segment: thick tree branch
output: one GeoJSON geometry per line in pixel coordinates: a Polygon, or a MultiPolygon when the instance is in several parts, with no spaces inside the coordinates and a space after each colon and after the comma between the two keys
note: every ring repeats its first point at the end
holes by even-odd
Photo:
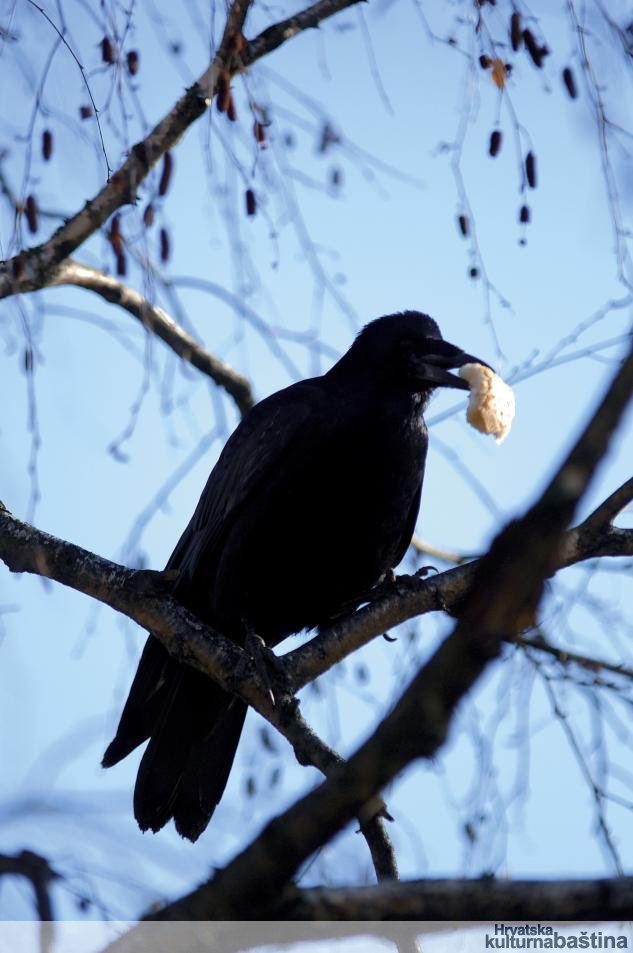
{"type": "Polygon", "coordinates": [[[596,508],[585,521],[567,535],[563,548],[563,558],[570,564],[578,561],[577,553],[592,551],[596,557],[604,555],[632,555],[628,550],[628,542],[632,531],[613,526],[613,522],[617,517],[633,500],[633,476],[621,486],[596,508]]]}
{"type": "Polygon", "coordinates": [[[94,292],[109,302],[120,306],[140,321],[148,330],[153,332],[179,356],[212,379],[230,394],[243,416],[255,403],[250,383],[247,378],[207,351],[161,308],[152,305],[140,294],[112,276],[69,258],[62,262],[48,286],[52,287],[66,285],[78,286],[94,292]]]}
{"type": "Polygon", "coordinates": [[[594,529],[605,528],[614,521],[633,500],[633,477],[628,480],[608,497],[605,501],[600,504],[581,526],[581,529],[589,527],[594,529]]]}
{"type": "MultiPolygon", "coordinates": [[[[107,604],[131,618],[144,628],[155,632],[169,650],[183,661],[199,668],[228,690],[236,691],[235,668],[246,657],[238,646],[202,624],[170,596],[162,581],[162,574],[131,570],[102,558],[82,548],[49,535],[17,519],[0,505],[0,557],[12,572],[28,572],[50,578],[107,604]],[[185,645],[191,657],[185,658],[185,645]]],[[[285,689],[294,693],[357,649],[385,631],[417,616],[440,610],[455,611],[469,593],[479,560],[448,570],[427,580],[406,576],[399,577],[387,593],[299,647],[281,656],[285,689]]],[[[619,535],[614,544],[612,526],[606,525],[601,535],[579,537],[580,527],[570,530],[564,538],[562,558],[553,571],[596,556],[633,556],[633,530],[616,530],[619,535]]],[[[253,672],[248,668],[248,681],[253,672]]]]}
{"type": "Polygon", "coordinates": [[[220,46],[211,64],[156,126],[148,136],[133,147],[127,159],[95,197],[87,202],[81,210],[65,222],[46,242],[25,251],[0,265],[0,299],[18,293],[41,289],[52,282],[61,263],[99,229],[116,210],[124,204],[134,202],[140,184],[165,153],[174,147],[189,127],[206,112],[217,90],[220,73],[227,72],[232,75],[239,73],[295,35],[319,23],[359,0],[321,0],[300,13],[266,29],[242,49],[238,41],[251,0],[233,0],[220,46]]]}
{"type": "Polygon", "coordinates": [[[496,920],[580,920],[623,917],[628,918],[633,907],[633,877],[595,880],[511,881],[483,878],[475,880],[423,880],[353,888],[289,889],[272,912],[280,919],[307,920],[496,920]]]}

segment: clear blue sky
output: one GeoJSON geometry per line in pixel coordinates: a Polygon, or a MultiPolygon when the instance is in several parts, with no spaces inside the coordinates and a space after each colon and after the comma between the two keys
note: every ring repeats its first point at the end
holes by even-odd
{"type": "MultiPolygon", "coordinates": [[[[174,279],[186,322],[208,347],[253,378],[258,397],[328,366],[366,320],[404,307],[430,312],[449,339],[488,360],[512,379],[517,367],[539,365],[568,338],[560,358],[625,335],[632,319],[625,286],[618,278],[612,224],[588,95],[560,3],[532,5],[553,53],[541,75],[522,54],[508,84],[510,103],[524,130],[519,155],[510,110],[487,74],[445,43],[430,41],[412,3],[365,4],[290,42],[235,85],[239,121],[232,126],[214,111],[192,128],[175,152],[175,179],[148,240],[139,224],[148,193],[122,216],[124,232],[139,255],[149,253],[165,277],[174,279]],[[472,259],[455,223],[462,206],[446,145],[453,143],[472,98],[460,165],[475,221],[482,261],[472,259]],[[524,232],[518,224],[520,159],[531,145],[538,159],[538,187],[527,196],[534,220],[524,232]],[[270,109],[269,149],[255,153],[247,96],[270,109]],[[174,254],[165,268],[157,261],[157,227],[170,230],[174,254]],[[573,103],[562,88],[560,70],[572,63],[582,95],[573,103]],[[320,154],[317,147],[325,115],[342,141],[320,154]],[[505,140],[496,160],[487,155],[488,138],[498,119],[505,140]],[[488,304],[483,281],[467,274],[475,263],[498,289],[488,304]],[[255,188],[260,212],[245,218],[244,188],[255,188]],[[287,333],[313,335],[327,346],[319,353],[287,333]],[[188,278],[205,279],[207,287],[188,287],[188,278]]],[[[132,916],[151,900],[177,893],[226,860],[274,814],[317,780],[316,772],[296,767],[281,738],[277,756],[261,749],[259,720],[251,716],[227,795],[206,834],[192,847],[170,831],[142,836],[131,818],[131,794],[138,756],[106,774],[99,768],[145,636],[108,610],[68,590],[0,572],[2,616],[0,850],[36,849],[59,863],[77,892],[96,901],[86,915],[99,918],[101,900],[117,918],[132,916]],[[250,775],[256,779],[256,797],[244,797],[250,775]],[[283,764],[281,781],[269,787],[276,769],[283,764]]],[[[22,369],[27,325],[35,353],[33,388],[41,443],[36,460],[42,496],[33,518],[38,526],[110,558],[162,567],[193,509],[204,481],[236,417],[230,402],[143,333],[131,319],[82,290],[62,289],[3,303],[0,313],[0,497],[17,516],[29,515],[29,382],[22,369]],[[210,432],[214,437],[137,534],[135,520],[210,432]],[[139,394],[142,399],[132,435],[114,455],[107,450],[125,431],[139,394]]],[[[448,744],[434,765],[414,765],[387,795],[403,874],[583,875],[614,871],[596,835],[592,797],[558,721],[552,718],[545,682],[522,657],[509,653],[461,708],[448,744]]],[[[482,550],[505,517],[522,511],[548,479],[601,393],[623,349],[623,343],[523,378],[516,386],[517,416],[513,432],[501,448],[468,428],[454,395],[438,395],[427,416],[431,422],[451,407],[457,412],[433,426],[419,532],[433,544],[471,554],[482,550]]],[[[9,42],[0,48],[0,80],[11,95],[3,105],[5,171],[17,193],[36,192],[42,208],[71,213],[102,185],[104,172],[93,121],[77,126],[78,107],[87,101],[75,63],[63,46],[56,51],[44,88],[49,118],[36,117],[28,185],[22,190],[33,88],[56,36],[35,10],[16,2],[5,24],[21,36],[22,62],[9,42]],[[40,159],[40,134],[47,125],[55,131],[55,151],[49,164],[40,159]]],[[[144,133],[136,103],[150,124],[159,119],[208,61],[209,36],[203,4],[187,3],[176,17],[170,3],[143,4],[126,47],[141,50],[135,100],[122,75],[129,129],[123,142],[117,85],[100,62],[102,27],[75,2],[63,5],[97,102],[113,101],[101,124],[111,165],[144,133]],[[183,51],[176,59],[165,48],[177,40],[183,51]]],[[[345,754],[365,736],[448,624],[428,617],[400,631],[398,645],[372,644],[304,696],[302,707],[324,737],[345,754]]],[[[629,575],[581,569],[560,574],[546,606],[545,627],[557,644],[630,665],[633,597],[629,575]]],[[[619,797],[633,801],[627,706],[608,695],[600,712],[590,694],[560,680],[551,685],[587,751],[604,730],[607,764],[590,751],[586,761],[619,797]]],[[[362,880],[370,876],[365,844],[349,831],[317,857],[304,882],[362,880]]],[[[585,512],[631,475],[631,413],[586,500],[585,512]]],[[[633,866],[632,813],[612,804],[607,812],[625,868],[633,866]]],[[[626,81],[606,41],[594,51],[610,107],[626,81]]],[[[160,284],[131,263],[127,280],[177,314],[160,284]]],[[[28,916],[28,895],[10,886],[0,896],[3,917],[28,916]]],[[[108,244],[100,236],[76,253],[80,261],[113,267],[108,244]]],[[[424,4],[431,27],[442,37],[454,29],[441,3],[424,4]]],[[[291,7],[254,10],[249,36],[291,7]]],[[[11,217],[3,205],[0,255],[13,254],[11,217]]],[[[487,22],[505,40],[502,2],[487,22]]],[[[69,891],[58,892],[61,914],[76,915],[69,891]]],[[[623,222],[630,218],[631,194],[622,193],[623,222]]],[[[55,227],[44,218],[37,241],[55,227]]],[[[615,174],[626,168],[615,150],[615,174]]]]}

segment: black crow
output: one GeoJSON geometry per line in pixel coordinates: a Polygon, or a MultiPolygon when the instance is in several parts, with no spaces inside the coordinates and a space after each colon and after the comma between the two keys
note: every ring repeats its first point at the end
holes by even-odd
{"type": "MultiPolygon", "coordinates": [[[[322,628],[366,600],[383,575],[398,565],[410,544],[418,512],[427,450],[427,431],[422,414],[435,386],[468,389],[468,384],[448,369],[482,361],[443,340],[437,323],[425,314],[409,311],[380,318],[365,326],[347,352],[326,374],[291,385],[260,402],[244,418],[226,444],[206,484],[197,507],[165,568],[178,571],[172,594],[207,624],[242,645],[250,631],[272,646],[301,629],[322,628]]],[[[157,831],[173,818],[179,834],[194,841],[206,827],[225,789],[247,708],[199,672],[177,663],[151,634],[147,641],[115,737],[104,755],[103,766],[112,766],[149,738],[139,769],[134,796],[134,813],[141,829],[157,831]]]]}

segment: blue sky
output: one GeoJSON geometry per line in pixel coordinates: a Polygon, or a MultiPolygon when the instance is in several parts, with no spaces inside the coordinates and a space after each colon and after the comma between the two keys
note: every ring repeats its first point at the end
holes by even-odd
{"type": "MultiPolygon", "coordinates": [[[[438,394],[426,417],[431,423],[453,407],[456,413],[434,424],[418,531],[433,544],[471,554],[482,551],[504,518],[523,510],[551,475],[613,373],[632,319],[627,287],[618,277],[613,228],[589,98],[561,3],[532,6],[553,53],[541,74],[520,54],[504,98],[471,58],[428,38],[413,4],[398,2],[355,9],[290,42],[235,85],[238,121],[232,126],[214,110],[191,129],[175,152],[175,177],[148,236],[140,227],[140,214],[158,180],[154,176],[121,220],[131,247],[174,283],[186,323],[210,349],[253,378],[258,397],[328,367],[366,320],[405,307],[430,312],[448,339],[496,364],[505,375],[617,339],[620,344],[527,376],[516,385],[517,419],[502,447],[469,429],[455,394],[438,394]],[[460,165],[482,256],[475,261],[455,222],[463,208],[446,144],[453,143],[471,101],[460,165]],[[538,187],[527,195],[533,220],[524,232],[518,224],[520,161],[530,146],[538,157],[538,187]],[[248,98],[270,110],[269,147],[261,151],[253,143],[248,98]],[[157,260],[157,227],[169,228],[174,253],[166,267],[157,260]],[[559,71],[570,62],[582,93],[573,103],[562,88],[559,71]],[[325,115],[341,141],[321,155],[317,149],[325,115]],[[505,139],[496,160],[486,153],[497,118],[505,139]],[[243,212],[245,187],[257,192],[259,214],[248,220],[243,212]],[[495,286],[488,305],[483,280],[468,277],[475,264],[495,286]],[[510,109],[521,124],[519,152],[510,109]]],[[[251,716],[228,792],[207,833],[192,847],[169,830],[154,838],[138,833],[130,813],[136,756],[107,774],[98,768],[145,637],[131,625],[69,590],[0,573],[2,615],[0,841],[3,851],[29,846],[59,862],[74,890],[94,901],[86,915],[132,916],[149,901],[185,888],[231,856],[266,820],[317,780],[316,772],[296,767],[281,738],[276,756],[261,749],[261,722],[251,716]],[[256,797],[243,795],[251,775],[256,781],[256,797]],[[269,786],[283,762],[281,782],[269,786]]],[[[38,526],[111,558],[162,567],[186,523],[223,441],[237,421],[231,402],[120,313],[81,289],[57,289],[3,303],[0,313],[0,420],[1,499],[17,516],[27,517],[32,489],[29,393],[34,394],[41,443],[36,458],[41,497],[33,518],[38,526]],[[134,522],[169,479],[191,457],[186,473],[137,535],[134,522]],[[36,352],[32,391],[23,369],[26,326],[36,352]],[[120,441],[140,394],[140,407],[130,439],[120,441]]],[[[502,875],[596,874],[614,870],[596,835],[592,796],[551,707],[546,683],[522,656],[509,653],[460,709],[449,743],[435,764],[413,766],[388,794],[403,874],[495,873],[502,875]]],[[[8,15],[27,65],[7,42],[0,54],[0,77],[13,94],[3,106],[4,171],[18,194],[37,193],[41,207],[71,213],[101,186],[105,171],[94,122],[77,123],[78,107],[87,100],[76,65],[64,47],[56,51],[44,89],[51,115],[34,120],[32,166],[25,174],[32,90],[55,36],[36,11],[16,2],[8,15]],[[56,148],[48,164],[38,154],[42,129],[53,128],[56,148]]],[[[64,9],[97,102],[113,101],[102,127],[111,166],[143,132],[134,97],[152,125],[208,63],[209,33],[202,4],[187,3],[178,17],[160,0],[141,8],[126,48],[139,48],[141,67],[132,91],[119,73],[128,114],[127,140],[118,138],[118,87],[98,57],[103,27],[70,1],[64,9]],[[183,48],[176,59],[165,48],[176,40],[183,48]]],[[[344,753],[361,740],[449,623],[428,617],[400,632],[398,645],[372,644],[304,696],[303,708],[325,738],[344,753]]],[[[545,628],[559,644],[618,662],[630,659],[632,593],[629,574],[573,569],[559,576],[544,610],[545,628]]],[[[606,770],[617,796],[631,800],[627,704],[608,697],[600,711],[590,692],[553,682],[597,774],[606,770]],[[594,754],[603,724],[606,764],[594,754]]],[[[370,876],[364,844],[349,831],[319,855],[304,880],[361,880],[370,876]]],[[[630,412],[583,506],[584,513],[631,475],[630,412]]],[[[591,47],[609,106],[616,116],[628,82],[604,30],[591,47]]],[[[465,45],[466,30],[452,21],[459,5],[425,4],[432,29],[465,45]]],[[[611,804],[607,811],[625,867],[631,869],[631,812],[611,804]]],[[[173,303],[158,280],[131,261],[127,281],[174,313],[173,303]]],[[[108,243],[99,235],[76,253],[82,262],[113,268],[108,243]]],[[[28,896],[9,887],[0,896],[3,917],[28,915],[28,896]]],[[[254,9],[248,36],[291,8],[254,9]]],[[[14,253],[13,222],[4,207],[0,254],[14,253]]],[[[491,32],[505,40],[502,3],[487,16],[491,32]]],[[[73,917],[73,895],[59,890],[60,912],[73,917]]],[[[628,159],[614,147],[614,168],[623,183],[628,159]]],[[[626,225],[632,197],[622,190],[621,214],[626,225]]],[[[35,240],[48,236],[55,222],[44,219],[35,240]]]]}

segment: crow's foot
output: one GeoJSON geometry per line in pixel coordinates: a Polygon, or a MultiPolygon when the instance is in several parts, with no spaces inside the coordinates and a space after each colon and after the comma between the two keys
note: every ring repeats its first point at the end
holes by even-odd
{"type": "Polygon", "coordinates": [[[423,566],[419,568],[415,571],[414,576],[418,578],[424,578],[431,572],[439,573],[439,571],[433,564],[428,566],[423,566]]]}

